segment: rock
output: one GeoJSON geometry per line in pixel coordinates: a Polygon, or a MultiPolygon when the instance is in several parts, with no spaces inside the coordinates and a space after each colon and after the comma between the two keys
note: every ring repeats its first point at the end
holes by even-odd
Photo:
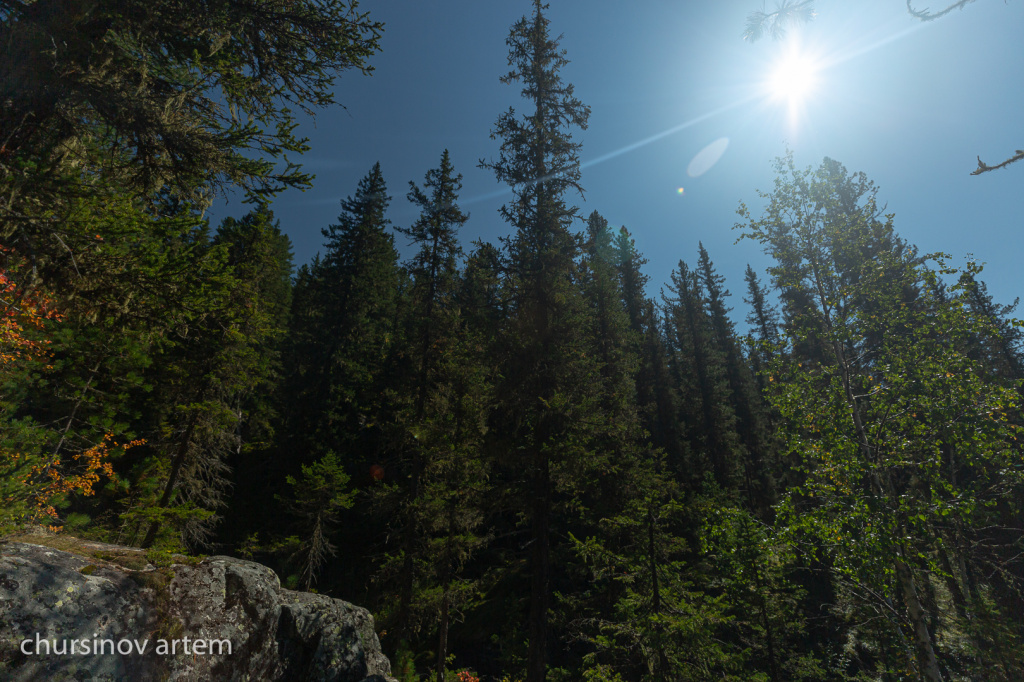
{"type": "Polygon", "coordinates": [[[166,569],[149,566],[139,550],[83,542],[71,552],[24,542],[6,542],[0,546],[0,678],[14,682],[51,681],[156,681],[393,682],[388,659],[381,653],[372,618],[365,609],[322,595],[284,590],[273,571],[261,564],[222,556],[209,557],[194,565],[175,564],[166,569]]]}

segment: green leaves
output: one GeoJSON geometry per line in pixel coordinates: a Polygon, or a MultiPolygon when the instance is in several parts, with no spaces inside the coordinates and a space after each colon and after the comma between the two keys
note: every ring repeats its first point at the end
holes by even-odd
{"type": "MultiPolygon", "coordinates": [[[[810,543],[833,566],[841,582],[864,607],[889,611],[894,600],[904,599],[905,609],[893,627],[905,627],[922,670],[936,670],[933,637],[920,617],[916,586],[941,573],[934,550],[946,539],[956,538],[958,548],[991,518],[989,508],[1010,489],[1020,490],[1022,479],[1011,467],[1021,458],[1011,417],[1019,398],[1009,383],[992,375],[974,351],[976,338],[999,338],[993,323],[973,313],[960,283],[945,290],[937,276],[958,274],[940,262],[937,271],[894,233],[891,216],[878,215],[874,186],[861,174],[847,176],[843,167],[828,159],[816,170],[796,171],[789,157],[779,160],[776,184],[763,217],[738,226],[747,238],[758,239],[777,262],[771,271],[785,308],[784,346],[791,350],[769,362],[768,395],[781,420],[779,437],[804,477],[781,504],[779,520],[792,544],[810,543]]],[[[960,558],[967,566],[976,558],[966,551],[960,558]]]]}

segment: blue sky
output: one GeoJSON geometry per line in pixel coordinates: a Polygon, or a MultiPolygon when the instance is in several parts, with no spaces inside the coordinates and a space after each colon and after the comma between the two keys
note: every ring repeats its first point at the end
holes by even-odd
{"type": "MultiPolygon", "coordinates": [[[[772,188],[772,159],[791,147],[798,167],[815,166],[827,155],[874,180],[900,234],[925,252],[945,251],[960,265],[970,255],[987,265],[983,276],[998,301],[1009,302],[1022,293],[1020,261],[1024,239],[1024,164],[973,177],[976,155],[993,164],[1022,147],[1024,49],[1016,42],[1024,22],[1024,4],[981,0],[936,22],[922,23],[908,16],[903,0],[818,0],[816,19],[779,43],[766,38],[751,45],[741,39],[747,13],[760,7],[757,0],[733,0],[699,3],[676,0],[552,0],[548,17],[571,62],[561,73],[592,112],[589,128],[574,135],[582,144],[584,198],[574,198],[584,216],[597,209],[613,226],[626,225],[647,258],[653,296],[681,258],[694,265],[701,240],[732,291],[737,321],[745,317],[743,271],[748,261],[760,272],[770,263],[754,242],[735,243],[736,206],[742,199],[758,213],[757,189],[772,188]],[[822,60],[817,85],[794,122],[785,103],[766,97],[765,82],[792,39],[822,60]],[[722,157],[698,178],[686,173],[698,152],[716,141],[722,157]]],[[[497,155],[498,143],[488,137],[495,119],[510,106],[527,111],[517,87],[498,83],[507,68],[505,39],[512,23],[531,9],[528,1],[394,0],[360,5],[387,25],[371,78],[345,73],[336,84],[338,106],[324,111],[298,129],[313,145],[303,164],[317,176],[313,190],[282,193],[272,207],[295,246],[296,263],[305,263],[322,247],[321,229],[336,220],[340,200],[354,192],[359,179],[379,160],[393,198],[389,217],[397,225],[410,225],[417,213],[405,198],[410,179],[420,183],[447,147],[464,182],[461,205],[472,216],[462,232],[464,247],[477,238],[495,242],[510,231],[497,212],[509,195],[477,161],[497,155]]],[[[244,211],[239,203],[219,201],[211,211],[214,220],[244,211]]]]}

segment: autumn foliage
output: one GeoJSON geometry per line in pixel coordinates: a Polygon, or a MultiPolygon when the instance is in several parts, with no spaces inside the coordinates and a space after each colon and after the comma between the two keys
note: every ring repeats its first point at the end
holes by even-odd
{"type": "MultiPolygon", "coordinates": [[[[46,320],[58,320],[62,317],[55,309],[51,300],[41,293],[27,290],[19,281],[17,268],[0,268],[0,306],[2,310],[0,317],[0,368],[6,368],[21,359],[45,356],[46,340],[37,340],[28,335],[29,330],[41,330],[46,320]]],[[[7,261],[10,257],[10,250],[0,246],[0,257],[7,261]]]]}
{"type": "MultiPolygon", "coordinates": [[[[44,444],[18,441],[0,443],[0,527],[27,522],[51,523],[58,518],[55,502],[69,494],[93,495],[102,476],[114,477],[110,459],[113,450],[127,450],[143,441],[133,441],[123,445],[114,441],[113,433],[107,433],[101,442],[62,460],[59,456],[46,454],[44,444]]],[[[24,267],[11,267],[11,251],[0,246],[0,254],[5,257],[7,267],[0,270],[0,375],[6,380],[30,364],[45,361],[49,354],[49,340],[43,335],[47,321],[59,322],[62,318],[51,298],[42,293],[25,288],[19,273],[24,267]]],[[[2,404],[0,410],[11,411],[12,405],[2,404]]]]}
{"type": "MultiPolygon", "coordinates": [[[[55,500],[73,492],[87,497],[93,495],[102,476],[113,478],[114,474],[111,462],[113,452],[119,450],[123,451],[145,442],[139,439],[122,445],[113,440],[113,434],[107,433],[100,443],[70,457],[70,461],[62,461],[60,457],[45,458],[17,453],[0,452],[0,467],[6,470],[19,472],[15,479],[28,512],[24,521],[51,522],[59,518],[54,504],[55,500]]],[[[16,491],[0,500],[0,508],[6,508],[17,502],[19,497],[16,491]]],[[[59,526],[50,525],[51,530],[57,530],[59,526]]]]}

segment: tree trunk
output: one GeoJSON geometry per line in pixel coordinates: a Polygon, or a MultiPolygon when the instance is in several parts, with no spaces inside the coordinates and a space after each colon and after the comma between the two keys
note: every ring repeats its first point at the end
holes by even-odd
{"type": "Polygon", "coordinates": [[[897,559],[895,568],[907,608],[909,617],[914,629],[915,646],[922,678],[930,682],[942,682],[943,678],[934,651],[924,612],[919,599],[911,568],[900,559],[897,559]]]}
{"type": "Polygon", "coordinates": [[[90,389],[92,382],[101,366],[101,362],[97,362],[89,372],[89,376],[68,418],[67,423],[61,433],[61,437],[54,451],[54,459],[58,457],[67,438],[67,435],[72,425],[78,410],[84,400],[86,395],[90,389]]]}
{"type": "MultiPolygon", "coordinates": [[[[655,520],[653,511],[649,506],[648,511],[648,556],[652,585],[652,613],[656,619],[661,614],[661,601],[655,538],[655,520]]],[[[669,664],[662,639],[663,626],[660,621],[655,624],[655,630],[657,642],[656,646],[657,652],[659,669],[651,672],[662,676],[666,675],[669,668],[669,664]]]]}
{"type": "MultiPolygon", "coordinates": [[[[180,472],[187,457],[190,443],[196,427],[199,416],[197,412],[193,415],[180,443],[172,464],[172,469],[159,504],[160,507],[166,507],[171,501],[180,472]]],[[[155,541],[160,525],[159,520],[153,520],[150,525],[141,547],[146,550],[151,547],[155,541]]]]}
{"type": "Polygon", "coordinates": [[[436,682],[445,682],[445,672],[448,644],[449,612],[449,589],[446,583],[443,592],[440,615],[436,682]]]}
{"type": "Polygon", "coordinates": [[[529,642],[526,682],[544,682],[546,678],[549,563],[550,545],[549,531],[551,508],[549,463],[545,454],[541,452],[541,446],[537,444],[537,450],[535,454],[536,470],[534,480],[534,506],[532,523],[533,549],[531,559],[531,590],[529,624],[528,628],[529,642]]]}
{"type": "Polygon", "coordinates": [[[413,454],[412,475],[402,543],[404,557],[400,577],[399,607],[396,620],[396,638],[399,646],[404,646],[409,636],[410,628],[411,609],[415,579],[414,570],[414,554],[416,550],[417,530],[415,506],[419,495],[422,462],[417,446],[414,446],[413,454]]]}

